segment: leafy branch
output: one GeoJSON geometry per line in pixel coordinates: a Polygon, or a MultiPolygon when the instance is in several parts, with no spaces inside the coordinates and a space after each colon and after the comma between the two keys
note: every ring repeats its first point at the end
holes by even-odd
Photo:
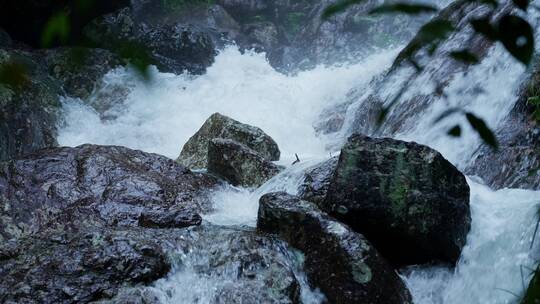
{"type": "MultiPolygon", "coordinates": [[[[498,0],[468,0],[464,2],[486,4],[492,10],[484,17],[473,19],[469,23],[473,30],[478,34],[493,42],[500,42],[509,54],[526,66],[530,66],[534,52],[534,32],[528,21],[514,13],[507,13],[494,21],[490,19],[502,5],[498,0]]],[[[410,63],[419,73],[423,68],[415,58],[420,50],[426,50],[428,55],[432,56],[441,44],[453,33],[458,30],[451,21],[442,16],[429,21],[421,27],[416,37],[395,61],[394,65],[404,62],[410,63]]],[[[391,4],[382,4],[370,10],[368,14],[400,14],[415,15],[429,13],[435,13],[440,10],[432,6],[420,3],[398,2],[391,4]]],[[[494,149],[498,148],[497,140],[494,134],[484,121],[472,113],[459,109],[452,109],[442,114],[444,115],[435,121],[438,122],[449,115],[457,113],[464,115],[472,128],[477,132],[484,142],[494,149]]],[[[340,0],[325,9],[321,17],[324,20],[343,12],[351,6],[366,2],[366,0],[340,0]]],[[[448,55],[455,60],[468,64],[476,64],[480,62],[479,58],[469,49],[465,48],[450,51],[448,55]]],[[[530,6],[530,0],[513,0],[513,4],[526,14],[530,6]]],[[[393,100],[388,107],[382,109],[377,123],[379,127],[389,111],[389,108],[397,104],[397,100],[393,100]]],[[[447,134],[458,138],[462,134],[460,125],[452,127],[447,134]]],[[[537,99],[528,101],[535,105],[540,103],[537,99]]]]}

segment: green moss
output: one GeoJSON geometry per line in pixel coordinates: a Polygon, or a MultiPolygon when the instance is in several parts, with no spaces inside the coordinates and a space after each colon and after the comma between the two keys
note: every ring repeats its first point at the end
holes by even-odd
{"type": "Polygon", "coordinates": [[[390,182],[387,195],[392,203],[392,209],[395,215],[399,215],[403,214],[407,207],[407,199],[410,187],[408,178],[406,175],[408,171],[407,166],[402,153],[398,153],[397,156],[393,173],[393,176],[390,182]]]}

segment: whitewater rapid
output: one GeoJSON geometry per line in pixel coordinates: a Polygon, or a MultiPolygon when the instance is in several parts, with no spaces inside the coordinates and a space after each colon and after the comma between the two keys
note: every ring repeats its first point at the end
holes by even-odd
{"type": "MultiPolygon", "coordinates": [[[[61,145],[74,146],[85,143],[120,145],[177,158],[183,145],[212,113],[219,112],[240,121],[260,127],[276,140],[282,152],[281,164],[289,167],[257,190],[228,187],[213,193],[215,211],[204,216],[205,221],[220,225],[255,226],[259,197],[265,193],[280,190],[295,194],[306,169],[339,152],[339,145],[351,132],[347,129],[328,137],[317,136],[313,128],[323,109],[343,103],[352,87],[368,95],[371,91],[370,82],[390,66],[399,49],[384,50],[359,62],[335,67],[320,67],[293,75],[284,75],[275,71],[265,59],[264,54],[250,53],[241,54],[235,47],[228,47],[218,55],[214,63],[203,76],[163,74],[153,70],[151,83],[142,82],[130,71],[122,68],[110,72],[104,79],[104,91],[120,87],[129,89],[123,102],[108,110],[103,116],[76,99],[64,99],[64,122],[59,132],[58,140],[61,145]],[[289,166],[296,152],[302,160],[299,165],[289,166]]],[[[529,269],[534,265],[535,256],[530,247],[540,196],[540,192],[512,189],[492,191],[473,176],[467,179],[471,188],[472,229],[458,265],[452,270],[439,266],[403,269],[402,274],[417,304],[440,303],[511,303],[516,301],[530,275],[529,269]]],[[[490,56],[471,71],[458,75],[447,87],[448,98],[434,103],[419,116],[415,128],[394,135],[398,138],[412,140],[432,146],[460,168],[464,167],[480,142],[477,136],[464,125],[463,138],[455,139],[445,136],[448,126],[463,122],[461,117],[451,117],[438,126],[432,126],[433,118],[449,106],[460,105],[481,115],[492,128],[496,127],[510,109],[524,72],[522,67],[502,52],[500,48],[495,48],[490,56]],[[477,91],[478,86],[484,88],[483,92],[477,91]]],[[[185,297],[179,302],[189,303],[196,295],[194,290],[186,290],[186,286],[202,286],[200,290],[212,290],[218,283],[199,277],[187,269],[158,282],[155,288],[172,290],[185,297]]],[[[316,303],[320,301],[320,296],[306,291],[305,302],[316,303]]],[[[351,121],[352,109],[345,122],[351,121]]],[[[362,104],[353,104],[351,108],[359,108],[362,104]]]]}

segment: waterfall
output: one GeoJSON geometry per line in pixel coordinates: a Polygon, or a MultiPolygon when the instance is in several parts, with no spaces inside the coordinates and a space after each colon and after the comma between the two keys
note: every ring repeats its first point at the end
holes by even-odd
{"type": "MultiPolygon", "coordinates": [[[[212,113],[219,112],[240,121],[260,127],[277,141],[282,152],[281,164],[288,168],[258,189],[250,190],[229,186],[212,193],[215,210],[204,216],[205,224],[239,227],[250,230],[255,226],[259,197],[265,193],[280,190],[295,193],[305,170],[339,152],[339,145],[354,129],[353,123],[355,112],[362,108],[366,97],[376,91],[372,84],[388,69],[403,46],[382,50],[357,62],[335,66],[321,66],[293,75],[284,75],[274,70],[262,54],[251,52],[241,53],[233,45],[222,50],[206,74],[200,76],[165,74],[153,69],[150,83],[142,82],[132,71],[123,68],[111,71],[105,78],[101,91],[93,94],[112,94],[120,87],[127,92],[122,102],[100,113],[76,99],[64,99],[64,120],[57,139],[61,145],[74,146],[85,143],[119,145],[176,158],[183,145],[212,113]],[[351,88],[360,96],[349,107],[344,128],[340,133],[327,136],[317,135],[313,127],[323,109],[349,101],[351,88]],[[300,165],[290,166],[296,152],[302,158],[300,165]]],[[[530,248],[540,197],[540,192],[514,189],[491,190],[473,175],[467,179],[471,189],[472,228],[460,260],[455,270],[439,266],[411,267],[400,271],[413,295],[415,303],[510,303],[516,300],[515,294],[521,294],[535,260],[534,249],[530,248]]],[[[462,106],[483,118],[494,129],[510,111],[526,71],[499,46],[493,48],[482,63],[465,72],[458,72],[446,87],[446,97],[435,100],[415,115],[413,125],[390,135],[397,138],[419,142],[435,148],[462,170],[466,166],[480,142],[476,134],[467,128],[461,117],[453,116],[436,125],[432,124],[434,118],[450,106],[462,106]],[[447,129],[459,122],[465,129],[462,137],[457,139],[445,136],[447,129]]],[[[152,287],[162,293],[162,302],[178,301],[206,303],[223,283],[224,273],[219,278],[200,275],[196,270],[205,264],[203,251],[211,249],[202,247],[197,252],[185,253],[180,257],[183,267],[177,267],[168,277],[158,282],[152,287]]],[[[304,276],[302,298],[305,303],[320,303],[321,295],[309,287],[304,276]]],[[[419,79],[407,94],[416,94],[425,91],[430,85],[419,79]]],[[[284,258],[293,253],[283,248],[284,258]]],[[[302,278],[301,266],[297,266],[298,276],[302,278]]],[[[208,244],[217,248],[223,244],[208,244]]]]}

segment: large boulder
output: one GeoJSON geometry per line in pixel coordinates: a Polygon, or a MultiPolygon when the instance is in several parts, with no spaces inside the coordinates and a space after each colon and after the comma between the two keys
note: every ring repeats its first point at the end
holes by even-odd
{"type": "Polygon", "coordinates": [[[138,22],[133,15],[132,9],[128,7],[94,20],[85,28],[85,34],[92,42],[101,47],[112,50],[129,58],[134,58],[141,63],[155,64],[161,72],[173,72],[179,74],[186,72],[201,74],[205,72],[206,68],[212,64],[216,53],[212,37],[205,31],[197,27],[179,22],[170,24],[162,24],[152,25],[142,22],[138,22]]]}
{"type": "Polygon", "coordinates": [[[342,150],[339,161],[321,208],[366,236],[382,254],[396,266],[426,263],[434,261],[457,262],[469,231],[471,222],[469,203],[469,188],[464,175],[460,172],[438,152],[422,145],[391,139],[379,139],[358,135],[352,135],[342,150]]]}
{"type": "Polygon", "coordinates": [[[208,146],[210,141],[215,138],[231,139],[254,150],[267,160],[272,161],[279,160],[280,152],[278,147],[274,140],[260,129],[256,127],[241,123],[233,119],[215,112],[205,122],[196,134],[192,136],[184,146],[177,161],[187,167],[194,169],[203,169],[207,167],[208,146]]]}
{"type": "Polygon", "coordinates": [[[193,173],[184,167],[165,157],[121,147],[85,145],[75,148],[54,148],[42,150],[24,158],[0,164],[0,173],[0,240],[7,240],[33,234],[39,231],[57,216],[63,214],[66,209],[80,210],[104,225],[142,227],[182,227],[200,224],[201,220],[199,213],[212,207],[203,194],[218,183],[214,178],[200,173],[193,173]]]}
{"type": "Polygon", "coordinates": [[[39,56],[30,52],[5,48],[0,48],[0,73],[9,79],[0,79],[0,161],[24,155],[42,148],[57,145],[56,138],[56,126],[61,104],[59,96],[62,92],[60,83],[48,75],[47,71],[43,68],[39,56]]]}
{"type": "Polygon", "coordinates": [[[207,166],[208,172],[221,176],[235,186],[254,187],[259,187],[281,171],[278,166],[264,158],[255,151],[240,143],[226,139],[217,138],[210,140],[208,148],[208,162],[207,166]]]}
{"type": "Polygon", "coordinates": [[[300,250],[305,256],[305,270],[311,283],[322,290],[330,303],[411,303],[411,297],[405,285],[395,271],[378,253],[365,238],[318,209],[314,204],[285,193],[271,193],[263,196],[260,200],[257,227],[259,231],[275,234],[285,240],[293,247],[300,250]]]}

